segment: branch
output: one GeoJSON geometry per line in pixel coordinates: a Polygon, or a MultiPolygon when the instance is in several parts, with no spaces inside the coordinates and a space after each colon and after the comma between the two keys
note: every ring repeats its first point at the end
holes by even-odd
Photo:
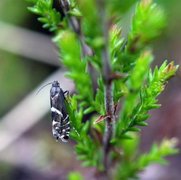
{"type": "MultiPolygon", "coordinates": [[[[70,5],[68,1],[69,0],[59,0],[60,4],[60,5],[65,16],[66,16],[70,27],[75,33],[77,35],[81,45],[82,54],[82,58],[84,58],[88,56],[92,56],[94,55],[93,51],[89,45],[85,42],[85,37],[82,31],[81,23],[80,19],[74,16],[70,16],[68,13],[70,9],[70,5]]],[[[91,63],[89,61],[88,64],[88,71],[90,75],[93,87],[94,94],[97,87],[97,80],[95,75],[96,73],[91,63]]]]}
{"type": "Polygon", "coordinates": [[[62,10],[65,16],[67,17],[70,28],[75,32],[78,37],[81,44],[82,49],[82,53],[83,57],[87,56],[91,56],[93,55],[93,51],[92,50],[85,42],[85,38],[83,32],[82,34],[81,24],[79,19],[73,16],[70,16],[68,13],[70,9],[70,6],[68,1],[66,0],[60,0],[60,5],[62,8],[62,10]]]}
{"type": "MultiPolygon", "coordinates": [[[[108,22],[107,22],[105,10],[104,5],[104,1],[102,0],[97,0],[98,4],[98,6],[100,9],[100,19],[102,30],[102,34],[105,42],[102,48],[102,58],[103,72],[102,72],[105,83],[105,105],[106,111],[109,116],[106,120],[106,125],[105,132],[103,140],[103,152],[104,150],[103,157],[103,161],[105,168],[104,167],[105,173],[108,169],[108,167],[109,161],[108,156],[110,149],[110,141],[112,137],[113,133],[113,128],[115,120],[114,113],[114,107],[112,91],[112,86],[113,86],[111,78],[112,71],[111,70],[110,59],[108,47],[108,22]]],[[[69,23],[69,25],[77,35],[80,41],[82,49],[82,56],[83,58],[87,56],[93,56],[93,50],[86,44],[84,35],[82,32],[80,19],[77,18],[68,14],[68,12],[70,9],[70,7],[67,0],[60,0],[61,8],[62,6],[64,14],[67,18],[69,23]]],[[[88,67],[89,65],[88,69],[91,73],[89,74],[94,74],[92,71],[94,70],[91,64],[89,62],[88,67]]],[[[94,86],[96,83],[96,78],[92,76],[92,82],[94,86]]]]}
{"type": "Polygon", "coordinates": [[[113,135],[114,124],[115,124],[114,110],[113,93],[112,95],[113,89],[112,91],[113,86],[111,76],[112,72],[110,62],[110,57],[108,48],[109,34],[109,30],[108,23],[106,15],[105,3],[104,0],[97,0],[97,2],[99,9],[100,15],[100,19],[103,37],[104,39],[104,45],[102,49],[102,58],[103,74],[103,78],[105,82],[105,104],[106,112],[108,116],[106,119],[106,124],[103,142],[104,148],[103,160],[104,162],[105,172],[109,171],[108,170],[109,162],[108,156],[109,158],[110,145],[110,141],[113,135]]]}

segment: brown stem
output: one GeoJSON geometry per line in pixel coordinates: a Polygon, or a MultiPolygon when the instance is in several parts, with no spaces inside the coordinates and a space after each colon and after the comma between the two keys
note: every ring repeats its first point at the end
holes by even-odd
{"type": "MultiPolygon", "coordinates": [[[[114,126],[115,122],[114,111],[114,105],[112,91],[113,93],[113,85],[111,77],[112,74],[110,62],[110,57],[108,47],[108,30],[109,30],[108,26],[108,22],[106,18],[105,5],[105,4],[104,0],[97,0],[97,3],[100,11],[100,21],[102,30],[102,34],[104,39],[104,44],[102,48],[102,59],[103,73],[102,71],[104,82],[105,80],[105,106],[106,112],[108,116],[106,119],[106,123],[104,136],[103,141],[103,154],[104,172],[99,178],[105,179],[103,180],[109,179],[108,175],[109,157],[110,145],[110,141],[113,135],[114,126]]],[[[81,30],[81,24],[79,19],[75,17],[70,16],[67,14],[69,9],[67,5],[66,0],[60,0],[60,3],[64,2],[63,3],[62,7],[64,7],[64,14],[67,15],[68,20],[69,24],[73,30],[77,35],[80,41],[82,49],[82,56],[84,57],[89,56],[93,56],[93,52],[91,48],[86,44],[84,35],[83,34],[81,30]]],[[[92,72],[93,68],[90,63],[88,69],[92,72]]],[[[96,82],[96,78],[92,78],[93,86],[96,82]]],[[[91,74],[95,74],[93,73],[91,72],[91,74]]]]}
{"type": "Polygon", "coordinates": [[[103,74],[103,78],[105,82],[105,105],[106,113],[108,116],[106,119],[105,131],[103,141],[103,151],[104,149],[103,156],[103,160],[105,173],[108,173],[110,161],[109,158],[110,145],[110,141],[113,135],[114,129],[115,119],[114,114],[114,110],[113,93],[112,95],[113,89],[113,85],[112,81],[110,77],[112,73],[110,62],[110,56],[108,48],[109,39],[109,32],[108,21],[106,16],[105,1],[103,0],[97,0],[97,2],[99,9],[100,15],[100,19],[103,37],[104,39],[104,45],[102,49],[102,58],[103,74]]]}
{"type": "Polygon", "coordinates": [[[68,1],[69,0],[59,0],[60,4],[60,5],[65,16],[67,17],[69,25],[72,29],[77,35],[81,44],[82,49],[82,53],[83,57],[87,56],[91,56],[93,55],[93,51],[92,50],[85,42],[85,38],[83,32],[82,34],[81,24],[79,19],[73,16],[70,16],[68,13],[70,9],[70,5],[68,1]]]}
{"type": "MultiPolygon", "coordinates": [[[[82,32],[81,24],[80,19],[76,18],[77,17],[71,16],[68,13],[69,9],[70,11],[70,6],[67,0],[59,0],[60,4],[60,5],[62,8],[64,15],[67,17],[69,25],[76,34],[77,35],[81,45],[82,55],[83,59],[84,58],[88,56],[93,56],[93,51],[90,46],[89,47],[87,43],[86,45],[84,34],[82,32]]],[[[88,63],[88,71],[91,76],[90,75],[91,79],[93,88],[93,92],[94,94],[96,93],[97,83],[96,73],[94,68],[93,67],[91,63],[88,63]]]]}

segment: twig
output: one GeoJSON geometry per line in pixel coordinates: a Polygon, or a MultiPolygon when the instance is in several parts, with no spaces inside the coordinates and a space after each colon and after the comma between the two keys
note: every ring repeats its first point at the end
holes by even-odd
{"type": "Polygon", "coordinates": [[[82,49],[82,53],[83,57],[87,56],[91,56],[93,55],[93,51],[92,50],[85,42],[85,38],[83,33],[82,32],[80,20],[76,17],[74,16],[70,16],[68,13],[70,9],[70,5],[68,1],[69,0],[59,0],[60,4],[60,5],[62,8],[62,10],[65,16],[67,17],[69,25],[76,34],[78,37],[81,44],[82,49]]]}
{"type": "MultiPolygon", "coordinates": [[[[80,19],[74,16],[70,16],[68,13],[70,9],[70,5],[68,1],[69,0],[59,0],[60,4],[60,5],[65,16],[66,16],[70,27],[75,33],[77,35],[81,45],[82,54],[82,58],[89,57],[94,55],[93,51],[89,45],[85,42],[85,37],[82,31],[81,23],[80,19]]],[[[97,80],[95,75],[96,73],[91,63],[88,63],[88,71],[91,76],[92,74],[91,79],[93,87],[94,94],[97,87],[97,80]]]]}
{"type": "Polygon", "coordinates": [[[106,112],[108,116],[106,119],[106,124],[103,142],[104,149],[103,160],[105,173],[108,172],[109,160],[110,141],[112,137],[114,128],[115,121],[114,112],[114,107],[113,96],[112,91],[113,93],[112,86],[113,86],[112,81],[110,77],[112,73],[110,62],[110,57],[108,47],[109,36],[108,29],[109,31],[108,23],[106,15],[105,4],[104,0],[97,0],[97,2],[99,9],[100,15],[100,19],[103,37],[104,39],[104,45],[102,49],[102,60],[103,72],[103,76],[105,83],[105,104],[106,112]]]}
{"type": "MultiPolygon", "coordinates": [[[[105,168],[104,168],[106,173],[108,171],[108,167],[109,161],[108,156],[110,148],[110,142],[111,138],[112,138],[115,119],[114,114],[114,107],[112,91],[112,81],[111,77],[110,77],[112,73],[110,64],[110,60],[108,48],[108,22],[107,22],[105,10],[104,5],[104,0],[97,0],[98,4],[100,8],[100,20],[102,28],[102,32],[104,40],[104,45],[102,49],[102,58],[103,72],[103,76],[105,83],[105,106],[108,117],[106,119],[106,125],[105,132],[103,140],[103,146],[104,151],[103,156],[103,161],[105,168]]],[[[64,14],[66,15],[70,26],[77,35],[80,41],[82,49],[82,56],[84,57],[89,56],[93,56],[93,52],[91,48],[86,44],[84,35],[82,32],[81,26],[80,19],[77,18],[72,16],[69,16],[68,12],[70,8],[67,0],[60,0],[61,5],[63,9],[64,14]]],[[[90,63],[89,66],[89,70],[93,71],[93,69],[90,63]]],[[[96,80],[92,77],[91,76],[93,84],[95,84],[96,80]]],[[[93,74],[92,71],[91,74],[93,74]]],[[[103,177],[106,178],[106,176],[103,177]]]]}

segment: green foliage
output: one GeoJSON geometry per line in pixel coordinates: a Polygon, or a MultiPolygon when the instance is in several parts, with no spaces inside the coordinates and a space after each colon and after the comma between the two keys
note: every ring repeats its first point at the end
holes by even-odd
{"type": "Polygon", "coordinates": [[[148,166],[150,164],[157,162],[161,164],[164,164],[168,162],[163,158],[166,156],[178,153],[178,150],[173,147],[177,144],[175,144],[177,140],[176,139],[172,139],[170,140],[163,140],[161,144],[160,145],[154,144],[153,144],[151,149],[150,152],[143,154],[140,158],[139,156],[138,162],[138,166],[140,169],[141,170],[148,166]]]}
{"type": "MultiPolygon", "coordinates": [[[[138,89],[133,89],[133,92],[128,93],[123,109],[121,112],[120,118],[117,124],[117,140],[119,141],[120,138],[126,136],[124,135],[130,131],[136,131],[135,126],[144,126],[148,124],[144,121],[147,120],[149,116],[148,111],[152,109],[157,108],[160,106],[157,102],[157,96],[163,91],[168,79],[174,75],[178,67],[179,66],[174,66],[173,62],[167,65],[167,64],[166,60],[158,70],[157,66],[152,74],[151,70],[148,75],[146,80],[147,84],[143,83],[142,87],[139,87],[139,91],[136,90],[138,89]]],[[[138,74],[138,71],[141,75],[142,73],[141,69],[137,71],[138,74]]],[[[133,88],[134,83],[131,87],[133,88]]],[[[134,73],[134,69],[133,74],[135,77],[134,73]]],[[[137,68],[137,66],[134,67],[137,68]]]]}
{"type": "Polygon", "coordinates": [[[80,45],[77,41],[75,34],[70,31],[66,30],[64,31],[59,33],[55,40],[55,41],[60,49],[61,49],[60,54],[62,61],[66,68],[70,70],[69,71],[67,74],[68,77],[74,80],[76,87],[77,90],[81,97],[79,98],[84,99],[85,102],[89,102],[89,104],[92,100],[92,89],[90,76],[89,74],[84,71],[86,71],[87,61],[86,59],[81,59],[80,46],[80,45]],[[71,47],[70,45],[71,43],[71,47]]]}
{"type": "Polygon", "coordinates": [[[51,8],[53,7],[53,0],[37,1],[39,0],[28,0],[30,1],[35,4],[33,5],[35,6],[27,8],[32,12],[40,16],[38,19],[39,21],[43,23],[43,28],[49,28],[51,32],[52,31],[53,31],[57,29],[59,25],[60,21],[60,13],[58,13],[55,9],[51,8]]]}
{"type": "Polygon", "coordinates": [[[96,43],[96,41],[99,41],[100,36],[101,32],[100,30],[99,15],[98,10],[96,8],[96,1],[92,0],[78,0],[78,6],[80,10],[81,11],[84,18],[84,21],[82,23],[83,30],[86,36],[88,42],[92,44],[90,45],[95,45],[95,46],[100,43],[96,43]]]}
{"type": "Polygon", "coordinates": [[[68,177],[68,180],[83,180],[83,178],[80,173],[76,172],[71,172],[68,177]]]}
{"type": "Polygon", "coordinates": [[[139,57],[143,50],[147,49],[150,42],[157,37],[158,37],[165,26],[165,17],[163,11],[157,4],[153,3],[149,0],[142,0],[141,2],[137,4],[135,12],[132,20],[132,24],[130,30],[128,34],[128,39],[124,41],[127,42],[124,44],[120,43],[124,40],[120,37],[120,33],[119,27],[114,26],[114,30],[117,34],[114,35],[114,42],[116,42],[116,46],[114,54],[114,69],[127,73],[128,72],[133,68],[135,64],[135,60],[139,57]],[[120,48],[122,49],[122,53],[119,52],[120,48]]]}
{"type": "Polygon", "coordinates": [[[123,1],[117,0],[109,0],[109,7],[110,13],[113,13],[118,16],[123,15],[137,2],[139,1],[137,0],[121,0],[123,1]]]}
{"type": "Polygon", "coordinates": [[[159,36],[162,30],[165,25],[165,17],[163,11],[157,4],[151,2],[153,1],[149,0],[145,0],[143,1],[137,5],[135,14],[133,18],[132,24],[131,31],[129,35],[129,50],[133,50],[143,48],[144,45],[148,43],[153,39],[159,36]]]}
{"type": "MultiPolygon", "coordinates": [[[[105,170],[103,150],[103,143],[105,127],[105,119],[111,115],[106,112],[105,102],[107,85],[104,80],[102,54],[106,48],[110,57],[110,66],[112,74],[107,74],[111,80],[113,99],[112,109],[114,109],[116,122],[110,144],[110,153],[106,154],[110,160],[111,165],[115,168],[115,175],[117,179],[126,179],[137,176],[139,172],[152,163],[159,163],[163,162],[165,156],[176,153],[173,141],[164,141],[159,145],[153,145],[148,153],[143,154],[139,153],[139,138],[140,126],[147,126],[146,120],[149,118],[149,111],[160,106],[157,99],[159,94],[163,91],[167,82],[175,73],[178,67],[172,62],[168,64],[166,60],[159,69],[158,66],[151,71],[150,66],[154,58],[150,47],[151,41],[159,36],[165,25],[165,18],[163,10],[156,4],[149,0],[142,0],[137,3],[132,21],[130,30],[126,39],[121,33],[121,28],[118,23],[118,19],[125,15],[129,8],[134,7],[136,0],[122,1],[114,0],[114,4],[112,1],[99,1],[89,0],[85,1],[81,0],[75,1],[72,0],[68,6],[65,18],[61,17],[60,13],[56,10],[52,8],[52,0],[31,0],[34,6],[28,9],[37,14],[42,18],[38,19],[51,31],[55,31],[54,41],[59,49],[61,62],[68,70],[66,76],[72,79],[75,83],[76,93],[67,100],[67,107],[70,118],[72,130],[70,134],[71,138],[76,142],[75,150],[77,154],[77,158],[82,161],[84,166],[94,166],[98,172],[105,170]],[[102,25],[100,13],[102,7],[104,6],[107,20],[110,24],[108,31],[108,44],[105,44],[105,34],[102,25]],[[94,53],[84,53],[89,49],[94,53]],[[117,104],[121,106],[121,110],[116,108],[117,104]],[[94,69],[94,72],[89,72],[90,68],[94,69]],[[93,88],[96,82],[96,89],[93,88]]],[[[74,173],[69,176],[69,179],[76,179],[79,175],[74,173]]]]}
{"type": "Polygon", "coordinates": [[[179,152],[175,149],[174,148],[177,142],[177,140],[173,138],[174,139],[168,140],[164,139],[160,145],[154,144],[152,146],[149,152],[138,155],[138,154],[134,152],[135,148],[135,144],[136,140],[124,140],[122,146],[123,144],[123,148],[127,148],[124,152],[126,153],[124,157],[124,159],[122,159],[121,163],[118,167],[116,178],[117,179],[126,180],[130,178],[137,178],[139,172],[143,171],[145,167],[150,166],[148,165],[156,163],[159,164],[167,164],[167,162],[165,159],[166,156],[173,155],[179,152]],[[121,169],[122,173],[118,173],[121,169]],[[129,146],[129,151],[128,149],[129,146]]]}

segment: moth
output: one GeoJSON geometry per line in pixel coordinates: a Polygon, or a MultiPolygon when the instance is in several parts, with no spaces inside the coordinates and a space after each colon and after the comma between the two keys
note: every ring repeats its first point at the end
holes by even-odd
{"type": "Polygon", "coordinates": [[[51,109],[52,127],[52,131],[54,138],[58,141],[67,142],[69,138],[70,128],[70,124],[69,117],[66,106],[66,101],[65,94],[69,92],[68,91],[64,91],[61,89],[58,81],[54,81],[52,84],[50,91],[50,101],[51,109]]]}

